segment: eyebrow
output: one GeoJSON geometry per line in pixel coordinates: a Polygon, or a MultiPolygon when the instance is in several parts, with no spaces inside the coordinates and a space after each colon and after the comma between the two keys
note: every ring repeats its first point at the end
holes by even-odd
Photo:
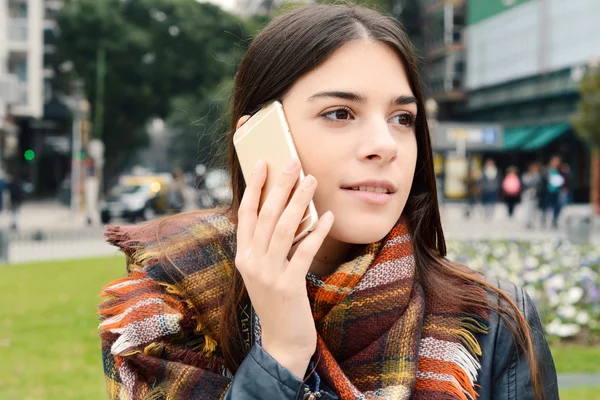
{"type": "MultiPolygon", "coordinates": [[[[319,98],[326,98],[331,97],[361,103],[366,103],[366,96],[358,93],[347,92],[341,91],[327,91],[325,92],[320,92],[309,97],[308,102],[313,101],[319,98]]],[[[391,101],[391,104],[396,105],[400,105],[417,104],[417,99],[413,96],[402,95],[395,98],[391,101]]]]}

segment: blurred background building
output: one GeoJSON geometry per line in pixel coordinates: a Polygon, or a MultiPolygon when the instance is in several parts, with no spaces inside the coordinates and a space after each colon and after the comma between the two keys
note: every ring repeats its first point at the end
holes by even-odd
{"type": "Polygon", "coordinates": [[[423,50],[424,62],[423,67],[426,95],[436,101],[438,106],[438,119],[443,120],[449,120],[456,119],[465,100],[465,89],[464,85],[465,71],[465,50],[464,35],[467,6],[467,0],[425,0],[423,10],[423,50]]]}
{"type": "Polygon", "coordinates": [[[467,189],[464,183],[468,169],[479,170],[483,159],[494,158],[502,172],[508,165],[516,165],[522,172],[531,161],[547,162],[551,155],[560,154],[572,170],[572,201],[590,202],[590,176],[592,163],[590,149],[576,134],[570,120],[579,99],[579,83],[590,65],[600,58],[600,1],[589,0],[400,0],[401,6],[398,18],[405,26],[414,43],[420,46],[424,87],[427,98],[434,101],[437,118],[433,122],[434,147],[436,151],[436,169],[443,191],[448,198],[465,198],[467,189]]]}
{"type": "Polygon", "coordinates": [[[6,121],[10,117],[12,132],[18,132],[18,139],[14,152],[2,153],[5,167],[10,175],[19,175],[22,179],[32,183],[37,196],[53,195],[58,189],[60,184],[70,172],[71,113],[53,90],[54,71],[51,67],[51,58],[55,51],[55,37],[58,26],[56,19],[62,5],[62,0],[0,0],[0,88],[0,121],[6,121]]]}
{"type": "Polygon", "coordinates": [[[553,154],[560,154],[571,167],[573,182],[573,201],[589,202],[590,186],[590,150],[577,136],[569,120],[579,98],[579,83],[589,65],[600,56],[600,2],[593,0],[472,0],[467,3],[466,54],[466,78],[467,100],[463,118],[472,121],[500,122],[505,128],[502,150],[496,157],[500,166],[517,165],[522,171],[528,162],[535,160],[546,161],[553,154]]]}
{"type": "Polygon", "coordinates": [[[0,0],[0,136],[0,142],[2,146],[0,153],[0,160],[3,173],[7,171],[12,174],[17,173],[18,169],[11,160],[16,157],[19,139],[24,131],[28,132],[32,121],[41,117],[43,112],[42,99],[42,6],[40,1],[30,1],[0,0]]]}

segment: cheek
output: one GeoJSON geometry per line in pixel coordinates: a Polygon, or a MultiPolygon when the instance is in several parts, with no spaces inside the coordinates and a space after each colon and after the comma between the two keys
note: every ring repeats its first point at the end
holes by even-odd
{"type": "Polygon", "coordinates": [[[406,154],[405,156],[407,161],[406,163],[406,167],[404,167],[408,169],[408,175],[410,175],[409,184],[412,183],[415,171],[417,161],[418,151],[417,139],[413,136],[409,146],[407,148],[406,154]]]}
{"type": "Polygon", "coordinates": [[[339,165],[340,160],[344,158],[343,156],[344,150],[341,149],[339,141],[333,141],[327,138],[325,134],[320,134],[317,129],[307,129],[294,134],[294,141],[302,166],[304,173],[313,175],[319,183],[319,187],[324,186],[320,184],[331,181],[336,171],[332,166],[339,165]]]}

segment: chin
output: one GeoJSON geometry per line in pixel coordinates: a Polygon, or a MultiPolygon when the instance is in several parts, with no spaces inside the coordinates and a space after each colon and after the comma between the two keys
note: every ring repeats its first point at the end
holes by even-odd
{"type": "Polygon", "coordinates": [[[360,219],[356,220],[346,217],[337,217],[329,234],[329,237],[342,242],[352,244],[368,244],[380,241],[388,234],[395,225],[398,218],[382,215],[381,218],[360,219]]]}

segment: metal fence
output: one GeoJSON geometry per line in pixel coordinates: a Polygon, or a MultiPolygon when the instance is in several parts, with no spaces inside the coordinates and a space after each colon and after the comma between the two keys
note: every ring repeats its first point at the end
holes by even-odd
{"type": "Polygon", "coordinates": [[[95,228],[68,229],[58,230],[44,229],[25,231],[16,231],[0,230],[0,264],[8,264],[52,260],[63,260],[117,254],[117,249],[105,242],[103,236],[104,228],[97,227],[95,228]]]}

